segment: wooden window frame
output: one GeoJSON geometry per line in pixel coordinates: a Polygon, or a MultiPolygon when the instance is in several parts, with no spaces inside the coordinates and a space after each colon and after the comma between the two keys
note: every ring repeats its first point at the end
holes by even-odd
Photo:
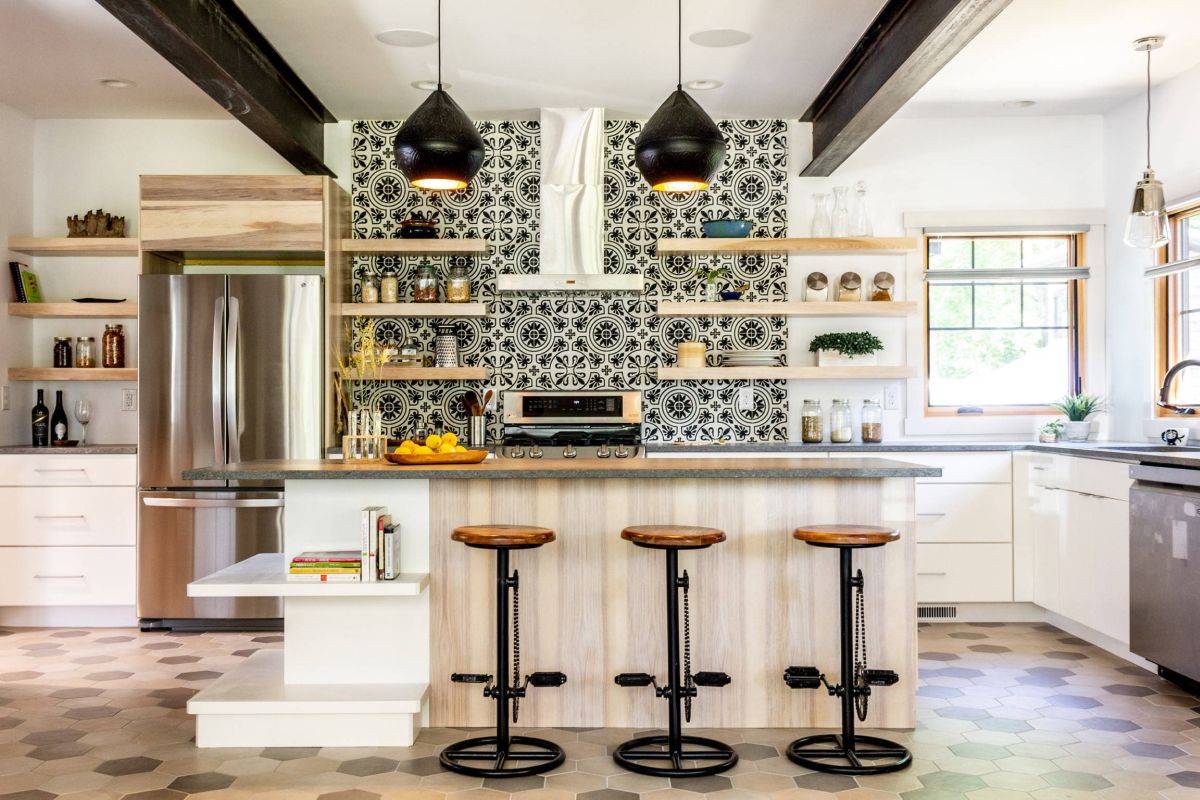
{"type": "MultiPolygon", "coordinates": [[[[1181,418],[1194,419],[1194,415],[1186,415],[1157,406],[1158,393],[1168,369],[1181,359],[1179,344],[1179,274],[1158,277],[1154,283],[1154,348],[1155,378],[1151,400],[1154,418],[1181,418]]],[[[1178,252],[1179,240],[1178,229],[1182,220],[1200,215],[1200,202],[1193,202],[1169,213],[1169,243],[1157,251],[1156,264],[1165,264],[1180,257],[1178,252]]]]}
{"type": "MultiPolygon", "coordinates": [[[[958,409],[946,406],[931,406],[929,402],[930,348],[930,312],[929,293],[930,283],[924,281],[923,300],[923,384],[924,416],[934,418],[971,419],[1008,416],[1040,416],[1061,414],[1054,407],[1039,405],[983,405],[979,413],[959,413],[958,409]]],[[[1077,393],[1083,391],[1086,384],[1085,367],[1086,363],[1086,304],[1085,277],[1068,282],[1069,314],[1068,332],[1071,341],[1070,366],[1077,393]]],[[[1014,238],[1021,239],[1034,238],[1040,234],[992,234],[981,232],[977,234],[949,237],[925,235],[922,240],[922,274],[929,269],[928,256],[930,238],[982,238],[995,239],[1014,238]]],[[[1073,267],[1086,263],[1086,233],[1069,234],[1071,246],[1070,260],[1073,267]]]]}

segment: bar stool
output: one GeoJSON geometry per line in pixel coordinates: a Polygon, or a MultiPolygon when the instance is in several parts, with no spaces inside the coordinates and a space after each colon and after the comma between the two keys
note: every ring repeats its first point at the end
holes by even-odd
{"type": "Polygon", "coordinates": [[[495,674],[453,673],[450,680],[457,683],[484,683],[483,696],[496,701],[496,735],[467,739],[450,745],[441,752],[439,759],[443,767],[458,773],[489,778],[529,776],[551,770],[563,763],[566,755],[560,746],[544,739],[509,734],[510,700],[513,723],[517,721],[520,698],[524,697],[528,687],[558,687],[567,681],[562,672],[535,672],[520,679],[519,575],[516,569],[509,575],[509,554],[511,550],[532,549],[555,540],[554,532],[545,528],[515,525],[459,526],[453,531],[452,539],[470,547],[494,550],[496,554],[496,659],[495,674]],[[511,673],[509,662],[510,643],[509,598],[510,589],[512,594],[512,656],[511,673]],[[490,762],[489,766],[475,766],[470,762],[490,762]]]}
{"type": "Polygon", "coordinates": [[[789,667],[784,674],[785,684],[794,689],[817,689],[823,684],[830,695],[841,699],[842,733],[810,735],[793,741],[787,748],[787,757],[795,763],[814,771],[853,775],[880,774],[904,769],[911,763],[912,755],[903,745],[878,737],[855,734],[855,714],[861,722],[865,720],[872,687],[892,686],[900,679],[894,671],[865,668],[864,581],[861,569],[852,575],[853,550],[881,546],[899,539],[899,531],[887,527],[852,525],[813,525],[795,529],[793,537],[814,547],[837,548],[840,552],[841,683],[833,686],[816,667],[789,667]]]}
{"type": "Polygon", "coordinates": [[[690,583],[686,570],[680,578],[678,568],[679,550],[703,549],[725,540],[724,531],[705,527],[644,525],[627,527],[622,532],[622,538],[642,547],[665,550],[666,582],[668,672],[666,686],[659,686],[655,676],[645,673],[623,673],[615,677],[616,684],[624,687],[654,686],[657,697],[666,698],[669,704],[668,734],[635,738],[619,745],[613,753],[614,762],[633,772],[663,777],[693,777],[711,775],[730,769],[738,762],[738,756],[729,745],[713,739],[682,734],[681,704],[685,718],[690,722],[692,698],[697,694],[696,687],[720,687],[730,684],[730,676],[717,672],[691,672],[690,621],[688,594],[690,583]],[[680,660],[679,591],[683,592],[684,624],[682,677],[680,660]],[[685,761],[718,762],[689,767],[684,765],[685,761]],[[670,761],[670,766],[655,766],[656,761],[670,761]]]}

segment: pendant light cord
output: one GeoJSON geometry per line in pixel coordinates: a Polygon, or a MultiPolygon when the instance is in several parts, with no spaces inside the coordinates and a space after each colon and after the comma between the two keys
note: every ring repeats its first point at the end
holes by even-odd
{"type": "Polygon", "coordinates": [[[438,0],[437,5],[437,38],[438,42],[437,53],[437,82],[438,90],[442,90],[442,0],[438,0]]]}
{"type": "Polygon", "coordinates": [[[677,15],[677,90],[682,89],[682,0],[678,0],[677,15]]]}
{"type": "Polygon", "coordinates": [[[1146,66],[1146,157],[1147,172],[1151,169],[1151,146],[1150,142],[1151,130],[1151,49],[1147,47],[1146,54],[1147,61],[1146,66]]]}

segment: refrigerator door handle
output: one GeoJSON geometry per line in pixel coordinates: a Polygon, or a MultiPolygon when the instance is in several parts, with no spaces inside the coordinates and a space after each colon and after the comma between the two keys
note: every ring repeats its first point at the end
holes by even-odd
{"type": "Polygon", "coordinates": [[[284,508],[284,498],[254,498],[232,499],[159,497],[143,497],[143,504],[147,506],[171,508],[207,508],[230,509],[253,508],[284,508]]]}
{"type": "Polygon", "coordinates": [[[240,303],[238,298],[230,296],[228,300],[229,316],[226,337],[225,362],[225,413],[227,437],[227,463],[240,462],[240,416],[238,405],[240,401],[239,372],[239,355],[238,344],[240,324],[240,303]]]}
{"type": "Polygon", "coordinates": [[[224,324],[225,303],[224,298],[217,298],[214,304],[214,315],[212,336],[211,391],[214,457],[218,465],[226,462],[222,421],[222,347],[224,324]]]}

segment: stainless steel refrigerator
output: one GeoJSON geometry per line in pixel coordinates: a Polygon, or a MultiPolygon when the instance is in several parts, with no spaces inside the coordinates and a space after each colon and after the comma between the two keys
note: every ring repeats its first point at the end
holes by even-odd
{"type": "Polygon", "coordinates": [[[182,472],[188,468],[260,459],[319,458],[321,454],[322,410],[323,307],[321,278],[313,275],[207,274],[142,275],[139,286],[139,395],[138,612],[144,627],[199,628],[261,628],[282,615],[279,598],[188,598],[186,584],[258,553],[280,551],[282,542],[283,492],[281,482],[183,481],[182,472]]]}

